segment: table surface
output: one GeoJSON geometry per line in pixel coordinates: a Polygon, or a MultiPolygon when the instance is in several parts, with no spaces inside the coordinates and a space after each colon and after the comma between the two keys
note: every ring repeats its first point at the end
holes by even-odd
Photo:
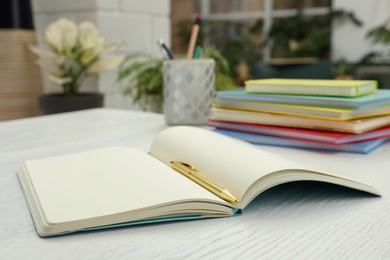
{"type": "Polygon", "coordinates": [[[0,259],[182,259],[216,259],[221,258],[260,259],[390,259],[390,142],[367,155],[323,152],[264,146],[259,147],[299,161],[321,160],[323,163],[346,166],[354,171],[365,174],[372,179],[383,194],[382,198],[334,185],[315,183],[294,183],[282,185],[267,191],[256,198],[244,211],[243,215],[238,217],[153,224],[80,233],[50,238],[41,238],[37,234],[16,175],[17,170],[25,160],[114,145],[132,146],[147,152],[155,135],[167,127],[161,114],[146,113],[131,111],[104,109],[91,110],[1,122],[0,129],[0,259]]]}

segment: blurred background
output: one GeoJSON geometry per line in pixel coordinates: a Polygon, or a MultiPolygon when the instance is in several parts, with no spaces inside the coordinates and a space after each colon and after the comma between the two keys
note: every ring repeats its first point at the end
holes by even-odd
{"type": "MultiPolygon", "coordinates": [[[[109,42],[120,40],[126,42],[119,52],[126,55],[141,51],[162,58],[156,43],[162,37],[178,58],[186,53],[190,35],[196,13],[201,13],[202,19],[200,34],[197,42],[205,49],[213,45],[226,59],[230,67],[229,74],[236,86],[242,86],[244,81],[251,78],[262,78],[277,77],[281,78],[356,79],[377,79],[381,88],[390,88],[390,0],[357,1],[339,0],[207,0],[143,0],[86,0],[82,1],[70,0],[66,1],[54,0],[1,0],[0,9],[0,120],[40,115],[36,102],[37,95],[59,91],[58,87],[47,80],[47,76],[35,64],[35,59],[27,49],[27,45],[36,43],[40,46],[44,46],[43,33],[46,26],[57,18],[65,16],[79,22],[86,20],[92,21],[109,42]]],[[[118,81],[118,69],[87,80],[83,91],[97,91],[105,95],[105,107],[132,109],[142,109],[136,103],[133,96],[124,94],[127,84],[118,81]]]]}

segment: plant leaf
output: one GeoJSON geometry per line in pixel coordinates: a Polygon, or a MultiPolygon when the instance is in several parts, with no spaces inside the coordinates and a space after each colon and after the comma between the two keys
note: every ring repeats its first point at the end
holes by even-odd
{"type": "Polygon", "coordinates": [[[111,70],[117,67],[122,63],[125,58],[124,54],[120,56],[117,56],[113,57],[103,60],[99,60],[97,61],[87,68],[87,73],[91,75],[97,74],[104,71],[111,70]]]}
{"type": "Polygon", "coordinates": [[[89,64],[95,59],[96,59],[102,55],[109,52],[114,51],[118,49],[122,46],[123,46],[123,42],[121,41],[118,41],[111,43],[101,48],[91,49],[84,51],[80,56],[81,63],[84,65],[88,65],[89,64]]]}
{"type": "Polygon", "coordinates": [[[60,70],[53,66],[47,64],[41,60],[37,60],[36,63],[38,65],[45,70],[51,75],[55,76],[56,77],[60,77],[64,75],[64,73],[60,70]]]}
{"type": "Polygon", "coordinates": [[[63,78],[56,77],[52,75],[49,75],[49,80],[60,85],[61,85],[72,82],[72,78],[69,77],[63,78]]]}
{"type": "Polygon", "coordinates": [[[57,55],[55,53],[39,48],[38,47],[33,45],[29,45],[28,47],[32,53],[33,53],[38,56],[49,59],[50,60],[54,62],[58,61],[57,60],[57,55]]]}

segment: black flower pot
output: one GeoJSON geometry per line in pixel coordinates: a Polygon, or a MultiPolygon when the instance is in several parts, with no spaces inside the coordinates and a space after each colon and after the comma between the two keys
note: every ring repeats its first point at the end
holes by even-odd
{"type": "Polygon", "coordinates": [[[44,114],[52,114],[79,110],[95,108],[103,106],[103,101],[104,95],[97,93],[81,93],[74,96],[67,96],[63,94],[51,94],[43,95],[38,98],[40,108],[44,114]]]}

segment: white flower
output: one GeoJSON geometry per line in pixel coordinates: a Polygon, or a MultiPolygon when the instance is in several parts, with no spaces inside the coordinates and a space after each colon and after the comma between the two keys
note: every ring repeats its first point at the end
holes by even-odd
{"type": "Polygon", "coordinates": [[[80,45],[83,50],[98,49],[100,49],[104,47],[105,41],[104,37],[100,34],[95,26],[92,22],[88,21],[83,21],[85,22],[80,23],[78,27],[79,27],[79,41],[80,45]]]}
{"type": "Polygon", "coordinates": [[[91,75],[97,74],[104,71],[110,70],[115,68],[121,64],[125,58],[125,55],[121,56],[117,56],[103,60],[99,60],[94,63],[87,69],[87,73],[91,75]]]}
{"type": "Polygon", "coordinates": [[[51,48],[50,51],[33,46],[30,47],[31,52],[40,57],[36,63],[48,72],[50,80],[58,84],[63,86],[63,90],[68,94],[73,94],[77,93],[79,88],[87,76],[97,74],[101,72],[113,69],[119,65],[124,60],[125,56],[118,56],[103,60],[100,59],[103,54],[116,50],[123,45],[122,42],[115,42],[111,44],[106,44],[104,38],[100,33],[92,22],[87,21],[77,24],[68,18],[61,18],[49,24],[45,30],[45,39],[51,48]]]}
{"type": "Polygon", "coordinates": [[[47,26],[45,30],[45,39],[57,52],[61,53],[65,51],[68,51],[76,46],[78,37],[78,30],[77,26],[75,22],[67,18],[60,18],[47,26]]]}

